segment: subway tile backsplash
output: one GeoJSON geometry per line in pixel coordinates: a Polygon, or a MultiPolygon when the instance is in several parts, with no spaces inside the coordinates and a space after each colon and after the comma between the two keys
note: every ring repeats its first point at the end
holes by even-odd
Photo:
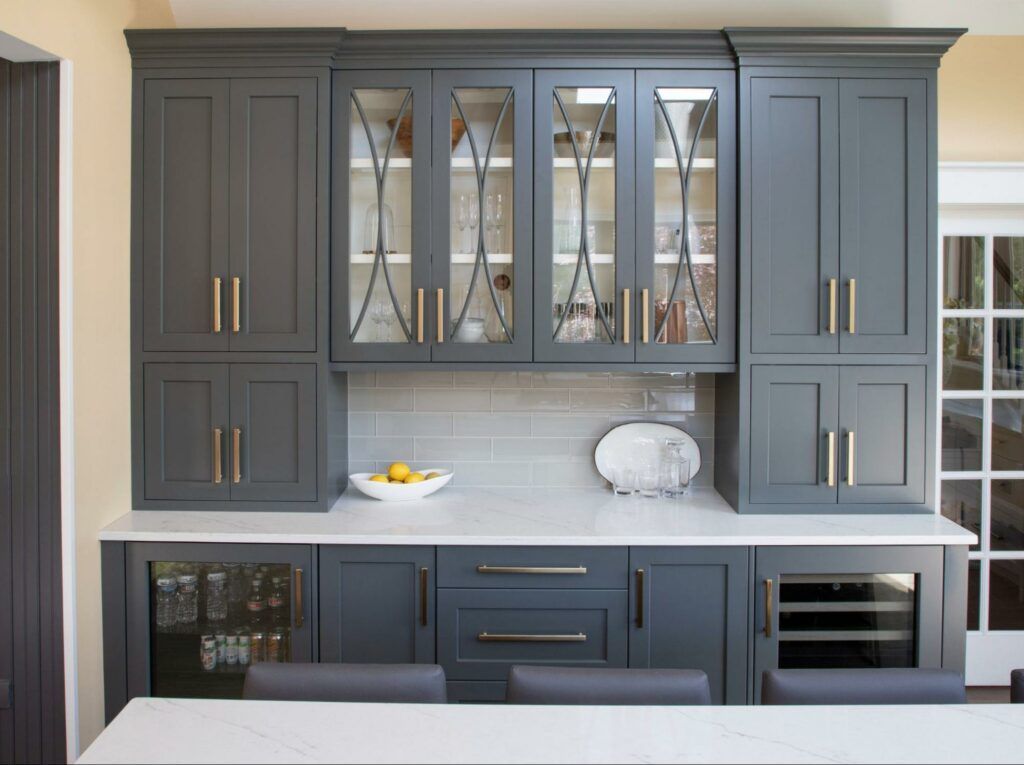
{"type": "Polygon", "coordinates": [[[711,374],[677,374],[467,371],[463,372],[406,372],[362,372],[349,374],[349,467],[351,472],[383,471],[395,459],[419,466],[454,469],[454,484],[466,486],[529,486],[572,487],[605,485],[593,464],[593,452],[600,437],[617,424],[640,421],[666,422],[689,432],[700,445],[703,463],[695,485],[713,485],[713,458],[715,377],[711,374]]]}

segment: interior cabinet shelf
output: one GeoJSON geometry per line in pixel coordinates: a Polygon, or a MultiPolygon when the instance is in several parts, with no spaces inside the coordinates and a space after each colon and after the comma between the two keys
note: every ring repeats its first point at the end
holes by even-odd
{"type": "MultiPolygon", "coordinates": [[[[553,264],[561,266],[575,266],[578,257],[577,253],[564,253],[553,255],[553,264]]],[[[353,265],[361,265],[372,266],[375,256],[371,253],[351,253],[349,262],[353,265]]],[[[513,253],[488,253],[488,260],[493,265],[508,265],[513,263],[513,253]]],[[[451,264],[456,265],[474,265],[476,256],[474,253],[456,253],[451,256],[451,264]]],[[[408,265],[411,261],[411,255],[407,253],[387,253],[388,264],[397,265],[408,265]]],[[[614,265],[615,256],[609,253],[595,253],[590,256],[593,265],[614,265]]],[[[694,265],[714,265],[717,257],[713,254],[691,254],[690,259],[694,265]]],[[[678,254],[673,253],[655,254],[654,259],[655,264],[674,265],[680,260],[678,254]]]]}

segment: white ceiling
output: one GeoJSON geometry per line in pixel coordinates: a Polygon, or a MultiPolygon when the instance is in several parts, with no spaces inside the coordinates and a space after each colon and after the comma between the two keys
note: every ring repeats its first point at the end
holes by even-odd
{"type": "Polygon", "coordinates": [[[1024,0],[169,0],[178,27],[347,27],[351,29],[564,28],[719,28],[725,26],[872,26],[895,27],[968,27],[973,34],[1024,34],[1024,0]]]}

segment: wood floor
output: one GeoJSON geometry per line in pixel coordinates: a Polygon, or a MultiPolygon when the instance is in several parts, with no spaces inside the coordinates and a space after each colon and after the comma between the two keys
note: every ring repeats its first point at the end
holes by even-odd
{"type": "Polygon", "coordinates": [[[977,687],[967,687],[967,695],[969,703],[989,704],[996,703],[1010,703],[1010,691],[1008,686],[977,686],[977,687]]]}

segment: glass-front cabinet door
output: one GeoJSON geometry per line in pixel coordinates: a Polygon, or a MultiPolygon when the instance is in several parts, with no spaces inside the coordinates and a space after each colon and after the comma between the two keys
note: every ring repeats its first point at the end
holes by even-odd
{"type": "Polygon", "coordinates": [[[339,71],[334,74],[334,130],[332,264],[332,359],[339,361],[429,361],[430,341],[427,331],[431,312],[428,297],[430,266],[430,71],[339,71]]]}
{"type": "Polygon", "coordinates": [[[541,362],[629,362],[634,361],[635,327],[632,292],[634,277],[634,72],[630,70],[565,70],[537,70],[535,77],[535,146],[534,185],[535,235],[534,360],[541,362]]]}
{"type": "Polygon", "coordinates": [[[529,313],[532,282],[532,72],[528,70],[488,71],[440,70],[433,73],[433,305],[436,325],[431,329],[432,359],[446,361],[530,361],[532,357],[532,322],[529,313]]]}
{"type": "Polygon", "coordinates": [[[735,288],[735,119],[734,74],[727,72],[653,70],[636,72],[636,283],[639,317],[635,360],[645,362],[733,362],[735,353],[733,296],[735,288]]]}

